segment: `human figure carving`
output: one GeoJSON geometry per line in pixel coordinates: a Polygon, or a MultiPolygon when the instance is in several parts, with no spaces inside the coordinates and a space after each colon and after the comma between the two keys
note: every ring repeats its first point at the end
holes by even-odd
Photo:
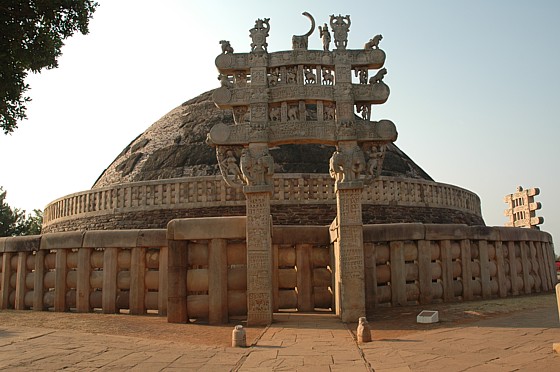
{"type": "Polygon", "coordinates": [[[347,43],[347,38],[351,23],[349,15],[344,16],[338,15],[339,16],[330,15],[330,25],[334,33],[335,45],[338,50],[342,50],[346,49],[347,43]]]}
{"type": "Polygon", "coordinates": [[[326,22],[323,27],[319,26],[318,28],[320,34],[319,35],[322,40],[323,48],[324,51],[329,51],[330,44],[331,40],[331,36],[327,25],[326,22]]]}
{"type": "Polygon", "coordinates": [[[239,85],[243,85],[247,83],[247,75],[245,71],[236,71],[234,75],[235,81],[235,83],[239,85]]]}
{"type": "Polygon", "coordinates": [[[280,77],[280,73],[278,68],[275,68],[275,69],[271,71],[269,76],[268,77],[268,85],[272,87],[276,86],[278,83],[280,77]]]}
{"type": "Polygon", "coordinates": [[[238,124],[242,123],[246,121],[246,117],[248,110],[246,106],[235,106],[237,107],[233,107],[234,119],[236,124],[238,124]]]}
{"type": "Polygon", "coordinates": [[[252,170],[253,166],[253,161],[248,149],[244,148],[242,151],[240,159],[240,169],[242,173],[244,180],[247,185],[253,184],[252,170]]]}
{"type": "Polygon", "coordinates": [[[266,39],[269,35],[270,27],[269,22],[270,18],[266,18],[263,20],[258,18],[253,28],[249,30],[252,41],[251,46],[251,52],[256,53],[267,53],[267,45],[266,39]]]}
{"type": "Polygon", "coordinates": [[[367,173],[373,177],[376,177],[380,176],[382,170],[382,166],[384,155],[385,149],[385,145],[377,144],[379,145],[373,145],[367,152],[368,156],[367,167],[367,173]]]}
{"type": "Polygon", "coordinates": [[[249,149],[244,148],[242,151],[241,160],[240,158],[241,171],[246,184],[251,186],[272,184],[272,177],[274,173],[274,160],[267,149],[263,150],[263,152],[256,156],[252,156],[249,149]]]}
{"type": "Polygon", "coordinates": [[[369,83],[371,84],[380,83],[383,79],[387,72],[387,69],[385,68],[381,68],[374,76],[369,79],[369,83]]]}
{"type": "Polygon", "coordinates": [[[375,36],[366,43],[365,42],[364,48],[365,50],[374,49],[379,49],[379,43],[383,38],[381,34],[379,34],[375,36]]]}
{"type": "Polygon", "coordinates": [[[297,67],[295,66],[287,69],[286,72],[286,83],[289,84],[296,84],[297,72],[297,67]]]}
{"type": "Polygon", "coordinates": [[[303,12],[302,15],[303,15],[310,19],[311,23],[311,27],[310,29],[306,34],[302,35],[293,35],[292,38],[292,46],[293,50],[307,50],[308,48],[308,38],[313,32],[315,28],[315,21],[311,14],[307,12],[303,12]]]}
{"type": "Polygon", "coordinates": [[[241,187],[244,183],[244,179],[241,171],[239,167],[236,155],[233,149],[229,148],[224,151],[224,149],[218,146],[216,150],[218,161],[218,163],[220,170],[225,182],[232,187],[241,187]]]}
{"type": "Polygon", "coordinates": [[[342,151],[336,150],[331,157],[329,161],[329,173],[331,177],[335,179],[335,181],[340,182],[344,182],[345,176],[344,170],[346,167],[346,155],[342,151]]]}
{"type": "Polygon", "coordinates": [[[330,69],[324,68],[322,72],[323,81],[322,79],[323,85],[333,85],[334,81],[334,77],[330,69]]]}
{"type": "Polygon", "coordinates": [[[262,172],[262,176],[263,184],[272,185],[272,179],[274,172],[274,159],[270,154],[268,149],[265,149],[261,155],[257,162],[260,164],[260,169],[262,172]]]}
{"type": "Polygon", "coordinates": [[[288,121],[295,121],[299,120],[299,110],[298,106],[290,106],[289,105],[287,114],[288,118],[288,121]]]}
{"type": "Polygon", "coordinates": [[[360,174],[364,171],[366,164],[364,155],[360,147],[356,145],[352,151],[351,162],[351,169],[350,180],[354,180],[358,179],[360,174]]]}
{"type": "Polygon", "coordinates": [[[225,40],[221,40],[219,43],[221,44],[222,54],[229,54],[234,53],[234,49],[231,47],[230,42],[225,40]]]}
{"type": "Polygon", "coordinates": [[[368,82],[368,75],[369,71],[367,67],[356,67],[354,71],[356,77],[360,76],[359,77],[360,84],[367,84],[368,82]]]}
{"type": "Polygon", "coordinates": [[[361,113],[361,117],[365,120],[369,120],[370,118],[370,105],[368,104],[358,104],[356,105],[357,109],[357,113],[361,113]]]}
{"type": "Polygon", "coordinates": [[[314,84],[316,81],[316,76],[312,71],[310,68],[306,68],[306,69],[304,72],[305,80],[305,84],[314,84]]]}

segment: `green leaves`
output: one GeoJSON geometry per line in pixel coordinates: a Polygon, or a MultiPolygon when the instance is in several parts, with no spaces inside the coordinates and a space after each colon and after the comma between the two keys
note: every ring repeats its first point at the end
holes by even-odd
{"type": "Polygon", "coordinates": [[[78,31],[83,34],[87,34],[89,23],[98,4],[90,0],[3,0],[0,6],[0,128],[7,134],[13,132],[17,127],[17,122],[26,118],[26,103],[32,99],[24,94],[30,89],[25,82],[28,72],[39,72],[44,68],[50,69],[57,67],[57,59],[61,54],[61,49],[64,44],[64,40],[78,31]]]}
{"type": "Polygon", "coordinates": [[[7,193],[0,185],[0,237],[10,236],[31,235],[40,235],[43,217],[42,211],[35,209],[32,214],[26,215],[25,210],[21,210],[17,208],[11,208],[5,201],[7,193]]]}

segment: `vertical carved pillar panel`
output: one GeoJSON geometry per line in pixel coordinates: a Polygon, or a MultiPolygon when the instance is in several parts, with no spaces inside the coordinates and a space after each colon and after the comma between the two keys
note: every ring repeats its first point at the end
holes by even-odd
{"type": "Polygon", "coordinates": [[[267,185],[261,186],[244,186],[247,208],[247,223],[246,227],[247,247],[247,302],[248,308],[247,321],[248,325],[266,325],[272,323],[273,305],[272,280],[272,250],[270,204],[270,199],[272,188],[267,185]]]}
{"type": "Polygon", "coordinates": [[[355,322],[361,317],[365,316],[365,294],[364,271],[363,236],[361,197],[363,184],[360,180],[350,182],[339,182],[336,186],[338,226],[338,241],[336,253],[337,268],[335,281],[337,286],[335,298],[337,313],[343,322],[355,322]]]}

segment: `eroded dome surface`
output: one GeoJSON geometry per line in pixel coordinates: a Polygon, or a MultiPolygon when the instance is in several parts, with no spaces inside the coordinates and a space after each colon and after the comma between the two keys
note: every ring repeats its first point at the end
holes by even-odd
{"type": "MultiPolygon", "coordinates": [[[[212,90],[182,104],[165,115],[135,139],[126,147],[100,176],[92,188],[96,188],[131,182],[197,176],[218,175],[219,171],[214,149],[205,142],[207,134],[213,126],[219,123],[230,125],[234,123],[231,111],[218,109],[212,101],[212,90]]],[[[304,145],[284,145],[270,150],[275,162],[275,173],[328,173],[329,160],[334,150],[333,146],[306,144],[304,145]]],[[[425,172],[394,144],[389,144],[383,166],[382,175],[417,179],[432,180],[430,176],[425,172]]]]}

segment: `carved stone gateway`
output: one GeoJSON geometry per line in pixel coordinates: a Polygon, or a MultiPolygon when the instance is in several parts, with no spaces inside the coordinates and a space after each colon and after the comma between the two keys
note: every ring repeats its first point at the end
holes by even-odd
{"type": "MultiPolygon", "coordinates": [[[[227,46],[215,60],[221,86],[213,93],[213,100],[219,108],[233,110],[235,125],[216,124],[208,135],[208,144],[215,146],[221,173],[229,186],[242,188],[247,200],[247,279],[248,325],[266,324],[272,321],[272,259],[270,209],[274,160],[269,152],[269,148],[286,144],[318,143],[337,146],[329,163],[330,174],[334,178],[337,197],[337,214],[334,225],[336,233],[333,240],[335,255],[335,310],[343,321],[356,321],[365,314],[364,264],[361,201],[364,178],[378,177],[383,161],[386,144],[397,139],[397,130],[390,120],[370,121],[371,105],[385,103],[389,95],[389,87],[383,82],[385,54],[379,47],[380,35],[365,49],[357,50],[346,49],[351,24],[349,15],[330,15],[329,23],[334,34],[335,50],[329,52],[330,34],[326,23],[319,29],[323,44],[323,50],[308,50],[307,40],[313,30],[304,35],[293,37],[293,50],[269,53],[267,39],[270,29],[269,19],[258,19],[250,30],[251,53],[236,53],[226,40],[221,44],[227,46]],[[373,77],[367,80],[371,69],[373,77]],[[358,80],[352,81],[353,74],[358,80]]],[[[314,18],[308,13],[304,13],[314,25],[314,18]]]]}

